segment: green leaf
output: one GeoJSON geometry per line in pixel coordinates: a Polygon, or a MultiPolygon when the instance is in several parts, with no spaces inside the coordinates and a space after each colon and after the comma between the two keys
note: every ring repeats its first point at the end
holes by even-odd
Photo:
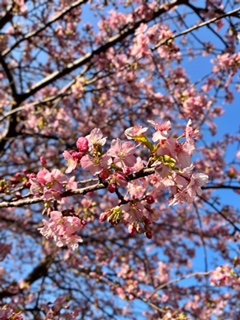
{"type": "Polygon", "coordinates": [[[139,141],[140,142],[144,145],[152,152],[154,149],[154,147],[150,141],[144,136],[138,136],[134,137],[135,142],[136,141],[139,141]]]}

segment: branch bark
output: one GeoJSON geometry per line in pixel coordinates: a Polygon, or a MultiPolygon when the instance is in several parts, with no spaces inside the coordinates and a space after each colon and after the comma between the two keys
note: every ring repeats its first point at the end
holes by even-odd
{"type": "MultiPolygon", "coordinates": [[[[46,256],[29,274],[24,280],[25,284],[30,285],[35,282],[39,279],[48,275],[49,269],[54,260],[54,256],[46,256]]],[[[27,285],[25,288],[20,288],[19,284],[15,282],[13,282],[9,287],[1,291],[0,292],[0,300],[6,298],[14,296],[27,289],[27,285]]]]}
{"type": "Polygon", "coordinates": [[[184,0],[177,0],[165,5],[161,6],[157,8],[153,15],[148,19],[142,19],[138,21],[132,26],[127,26],[118,34],[112,37],[104,44],[90,53],[86,54],[85,56],[75,60],[74,62],[67,65],[63,70],[54,72],[50,75],[38,83],[33,87],[29,90],[21,95],[21,102],[27,99],[48,85],[65,76],[77,69],[90,62],[93,57],[105,51],[126,39],[128,36],[134,34],[135,30],[143,23],[148,23],[163,14],[172,9],[176,6],[187,4],[188,1],[184,0]]]}

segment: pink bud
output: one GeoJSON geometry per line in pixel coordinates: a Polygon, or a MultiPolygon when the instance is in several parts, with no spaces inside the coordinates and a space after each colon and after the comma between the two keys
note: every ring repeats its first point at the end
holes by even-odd
{"type": "Polygon", "coordinates": [[[153,197],[154,196],[149,195],[147,196],[146,196],[145,200],[146,200],[148,204],[153,204],[155,201],[153,197]]]}
{"type": "Polygon", "coordinates": [[[108,212],[104,212],[100,214],[99,221],[102,222],[106,221],[108,216],[108,212]]]}
{"type": "Polygon", "coordinates": [[[46,159],[43,157],[41,157],[40,160],[43,167],[46,167],[47,163],[46,159]]]}
{"type": "Polygon", "coordinates": [[[106,180],[109,176],[110,175],[109,171],[103,169],[103,170],[99,175],[99,176],[102,180],[106,180]]]}
{"type": "Polygon", "coordinates": [[[108,189],[108,190],[110,193],[114,193],[116,190],[116,185],[112,184],[109,184],[108,189]]]}
{"type": "Polygon", "coordinates": [[[22,178],[22,176],[20,172],[19,172],[15,174],[15,177],[18,179],[22,178]]]}
{"type": "Polygon", "coordinates": [[[20,198],[21,200],[22,196],[20,192],[16,192],[16,196],[19,200],[20,198]]]}
{"type": "Polygon", "coordinates": [[[31,173],[26,176],[30,179],[32,179],[36,178],[36,174],[32,173],[31,173]]]}
{"type": "Polygon", "coordinates": [[[89,144],[88,140],[84,137],[80,137],[77,141],[76,145],[77,145],[78,150],[81,152],[88,152],[89,148],[89,144]]]}
{"type": "Polygon", "coordinates": [[[146,237],[149,239],[153,238],[152,237],[152,232],[149,230],[148,229],[145,233],[146,237]]]}
{"type": "Polygon", "coordinates": [[[29,182],[25,182],[24,185],[26,188],[30,188],[31,187],[31,183],[29,182]]]}

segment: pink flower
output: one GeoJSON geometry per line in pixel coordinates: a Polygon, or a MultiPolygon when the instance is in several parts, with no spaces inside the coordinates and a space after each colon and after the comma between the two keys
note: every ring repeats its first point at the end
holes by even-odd
{"type": "Polygon", "coordinates": [[[153,134],[152,140],[155,142],[159,140],[164,140],[168,138],[169,133],[171,129],[171,122],[169,121],[165,122],[162,124],[157,123],[153,121],[149,120],[148,122],[152,124],[157,131],[153,134]]]}
{"type": "Polygon", "coordinates": [[[139,221],[143,218],[144,214],[144,209],[145,209],[142,203],[138,202],[132,202],[120,206],[121,211],[124,213],[124,220],[128,222],[128,223],[132,223],[138,221],[139,221]]]}
{"type": "Polygon", "coordinates": [[[117,139],[112,141],[111,147],[108,152],[108,155],[114,158],[114,162],[115,164],[123,169],[127,167],[133,167],[136,162],[136,158],[134,154],[136,147],[132,142],[123,142],[119,139],[117,139]]]}
{"type": "Polygon", "coordinates": [[[148,181],[145,177],[138,179],[139,180],[134,180],[128,183],[128,192],[131,196],[134,199],[138,199],[142,198],[147,189],[149,185],[148,181]]]}
{"type": "Polygon", "coordinates": [[[174,195],[173,199],[169,202],[169,206],[173,206],[179,204],[187,203],[188,204],[192,203],[194,199],[192,198],[186,190],[181,190],[183,191],[179,191],[178,193],[174,195]]]}
{"type": "Polygon", "coordinates": [[[70,178],[66,185],[66,190],[76,190],[78,186],[77,182],[75,180],[75,176],[74,176],[70,178]]]}
{"type": "Polygon", "coordinates": [[[69,151],[64,151],[63,155],[65,160],[67,161],[67,167],[66,173],[70,173],[77,168],[77,166],[82,156],[80,153],[73,151],[67,152],[69,151]]]}
{"type": "Polygon", "coordinates": [[[37,181],[42,185],[46,185],[47,183],[46,179],[45,178],[46,175],[50,173],[49,172],[48,170],[44,168],[44,169],[38,172],[37,177],[37,181]]]}
{"type": "Polygon", "coordinates": [[[67,178],[60,170],[56,169],[53,169],[50,173],[48,170],[44,169],[40,171],[39,171],[37,175],[37,180],[41,185],[49,187],[54,190],[57,191],[61,191],[63,187],[63,184],[67,182],[67,178]]]}
{"type": "Polygon", "coordinates": [[[57,169],[53,169],[52,171],[47,173],[44,177],[45,180],[47,184],[47,186],[51,188],[52,190],[60,192],[63,190],[63,185],[67,182],[67,178],[61,171],[57,169]]]}
{"type": "Polygon", "coordinates": [[[165,155],[169,156],[173,159],[177,161],[175,166],[180,169],[182,169],[186,168],[190,166],[192,162],[191,155],[194,149],[195,149],[194,144],[192,145],[191,143],[193,140],[188,141],[181,144],[179,143],[177,139],[172,138],[168,138],[170,139],[160,141],[158,150],[157,151],[157,155],[160,156],[165,156],[165,155]]]}
{"type": "Polygon", "coordinates": [[[143,169],[146,164],[146,161],[143,160],[139,157],[136,158],[136,163],[131,168],[127,168],[127,174],[128,174],[140,171],[142,169],[143,169]]]}
{"type": "Polygon", "coordinates": [[[216,267],[218,268],[214,271],[213,272],[210,281],[212,286],[216,286],[218,287],[223,286],[227,286],[232,284],[237,276],[234,272],[233,268],[232,268],[228,265],[226,265],[222,267],[216,267]]]}
{"type": "Polygon", "coordinates": [[[30,188],[30,193],[34,195],[38,195],[43,193],[43,186],[38,182],[36,178],[31,178],[29,181],[31,185],[30,188]]]}
{"type": "Polygon", "coordinates": [[[88,171],[92,174],[95,175],[99,174],[105,169],[109,168],[112,162],[111,158],[107,155],[104,155],[100,157],[92,157],[88,155],[84,155],[81,160],[81,164],[82,168],[88,171]]]}
{"type": "MultiPolygon", "coordinates": [[[[201,187],[208,183],[208,176],[202,173],[197,173],[192,175],[190,181],[186,187],[181,190],[178,190],[177,194],[175,194],[172,200],[169,204],[170,206],[175,205],[179,203],[187,203],[189,204],[193,202],[196,196],[197,195],[201,195],[202,191],[201,187]]],[[[188,180],[182,179],[186,181],[188,180]]]]}
{"type": "Polygon", "coordinates": [[[57,211],[52,211],[50,215],[49,221],[43,220],[44,227],[38,229],[42,235],[48,239],[53,239],[56,243],[57,246],[61,247],[66,245],[69,249],[74,250],[78,247],[78,242],[82,242],[82,238],[74,233],[81,231],[80,230],[84,227],[85,223],[77,217],[70,217],[72,216],[63,217],[61,212],[57,211]]]}
{"type": "Polygon", "coordinates": [[[134,137],[136,137],[143,136],[143,135],[148,129],[147,127],[137,126],[133,126],[135,127],[131,127],[125,130],[125,135],[127,138],[128,139],[134,139],[134,137]]]}
{"type": "Polygon", "coordinates": [[[108,183],[112,184],[116,184],[121,187],[126,187],[128,185],[128,181],[126,179],[125,175],[122,173],[116,172],[111,175],[110,182],[108,183]]]}
{"type": "Polygon", "coordinates": [[[202,173],[196,173],[192,175],[191,178],[190,182],[186,189],[190,195],[191,197],[195,197],[197,195],[201,195],[202,193],[202,189],[200,188],[208,183],[208,177],[206,174],[202,173]]]}
{"type": "Polygon", "coordinates": [[[106,142],[107,138],[105,136],[103,139],[103,134],[101,130],[98,128],[96,128],[92,130],[90,134],[86,136],[87,141],[88,139],[89,145],[89,149],[90,151],[94,150],[94,147],[97,146],[103,146],[106,142]]]}

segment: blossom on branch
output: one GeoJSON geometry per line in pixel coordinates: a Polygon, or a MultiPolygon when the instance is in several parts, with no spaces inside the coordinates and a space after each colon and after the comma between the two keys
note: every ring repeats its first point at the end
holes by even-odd
{"type": "Polygon", "coordinates": [[[80,162],[81,162],[81,164],[82,168],[88,171],[92,174],[95,175],[99,174],[105,169],[109,168],[112,162],[111,157],[110,157],[107,155],[99,156],[101,157],[95,156],[86,155],[84,156],[83,156],[80,162]]]}
{"type": "Polygon", "coordinates": [[[92,130],[90,134],[85,137],[88,141],[89,143],[89,150],[92,151],[93,151],[95,147],[103,147],[101,146],[105,145],[107,138],[105,137],[103,137],[103,133],[102,132],[99,128],[96,128],[92,130]]]}
{"type": "Polygon", "coordinates": [[[72,216],[63,217],[62,213],[58,211],[52,211],[50,215],[50,220],[43,220],[44,226],[38,229],[43,236],[50,240],[55,240],[57,247],[67,246],[69,249],[74,250],[78,247],[78,242],[82,242],[82,238],[75,233],[82,230],[86,223],[77,217],[70,217],[72,216]]]}
{"type": "Polygon", "coordinates": [[[133,167],[137,160],[134,154],[136,150],[136,146],[131,142],[124,142],[119,139],[117,139],[112,141],[111,147],[108,151],[107,154],[112,157],[113,157],[114,161],[113,159],[114,164],[118,166],[124,170],[128,167],[133,167]]]}

